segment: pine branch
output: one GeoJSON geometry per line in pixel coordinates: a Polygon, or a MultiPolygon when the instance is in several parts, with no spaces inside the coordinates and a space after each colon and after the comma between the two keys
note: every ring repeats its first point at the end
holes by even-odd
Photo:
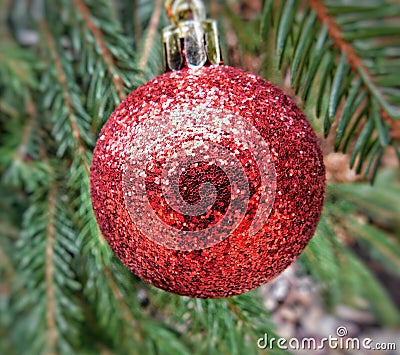
{"type": "Polygon", "coordinates": [[[356,235],[358,242],[362,245],[362,249],[368,252],[373,260],[375,260],[391,274],[395,276],[400,276],[400,244],[398,238],[388,233],[383,231],[372,225],[362,223],[354,217],[352,215],[349,219],[344,221],[343,226],[350,235],[356,235]]]}
{"type": "Polygon", "coordinates": [[[24,216],[23,230],[17,251],[17,259],[19,266],[19,273],[22,277],[23,287],[27,289],[18,300],[16,307],[24,317],[18,319],[16,327],[24,329],[24,345],[29,344],[32,353],[40,353],[44,351],[51,353],[71,353],[71,349],[79,343],[80,333],[78,325],[83,314],[79,302],[73,294],[82,287],[76,280],[76,274],[72,266],[78,250],[75,237],[66,214],[67,208],[63,203],[56,181],[52,181],[47,189],[43,188],[35,192],[31,206],[24,216]],[[74,325],[75,329],[66,329],[65,324],[74,325]],[[29,324],[34,324],[33,329],[29,324]]]}
{"type": "Polygon", "coordinates": [[[37,109],[32,100],[30,93],[27,89],[25,94],[27,98],[26,112],[20,112],[5,124],[5,134],[1,135],[2,145],[0,148],[0,170],[3,174],[3,182],[10,187],[20,187],[29,192],[33,191],[44,182],[48,181],[49,167],[46,161],[39,160],[39,151],[43,142],[38,132],[38,127],[37,123],[38,117],[37,109]]]}
{"type": "MultiPolygon", "coordinates": [[[[161,309],[172,317],[171,326],[179,329],[183,337],[190,339],[193,345],[195,354],[215,354],[226,353],[233,354],[258,353],[257,340],[266,333],[270,336],[275,336],[268,312],[263,305],[261,298],[254,292],[226,299],[213,299],[207,300],[176,296],[172,297],[163,292],[149,289],[150,302],[156,310],[161,309]]],[[[288,354],[278,348],[269,350],[267,354],[288,354]]]]}
{"type": "MultiPolygon", "coordinates": [[[[121,313],[125,317],[126,321],[126,323],[131,324],[133,329],[138,327],[138,325],[134,319],[127,305],[124,300],[124,298],[113,277],[110,268],[105,268],[105,275],[107,278],[111,289],[115,296],[117,301],[118,301],[118,305],[122,312],[121,313]]],[[[135,331],[132,335],[135,340],[139,343],[140,343],[140,338],[139,338],[137,333],[135,331]]]]}
{"type": "Polygon", "coordinates": [[[365,215],[378,226],[382,227],[386,230],[395,232],[400,230],[400,222],[398,217],[400,214],[400,206],[398,203],[398,197],[400,193],[400,188],[398,185],[398,172],[395,170],[383,170],[379,176],[374,186],[358,183],[339,184],[334,186],[334,193],[340,199],[345,199],[350,201],[357,207],[359,211],[365,215]]]}
{"type": "MultiPolygon", "coordinates": [[[[109,266],[113,257],[106,242],[100,232],[93,213],[90,196],[90,172],[89,166],[90,156],[86,151],[77,121],[77,114],[84,117],[88,116],[78,100],[72,101],[68,90],[73,84],[68,84],[68,80],[65,74],[64,67],[69,68],[69,62],[62,59],[49,30],[44,22],[41,27],[46,36],[58,74],[54,79],[58,79],[61,83],[62,91],[66,105],[69,110],[69,122],[72,128],[72,136],[74,140],[70,147],[74,156],[68,184],[71,196],[76,196],[76,200],[72,204],[74,220],[80,231],[79,240],[81,244],[81,251],[86,261],[86,268],[85,272],[88,278],[84,284],[84,292],[95,306],[97,315],[103,327],[103,331],[108,332],[113,339],[112,334],[120,334],[115,341],[119,339],[125,343],[126,349],[138,345],[134,342],[140,340],[130,335],[135,334],[135,323],[131,315],[131,311],[126,305],[117,285],[111,276],[112,274],[109,270],[109,266]],[[91,288],[92,284],[96,284],[96,291],[91,288]],[[107,311],[104,307],[100,305],[107,305],[107,311]]],[[[55,139],[65,139],[60,136],[55,139]]]]}
{"type": "MultiPolygon", "coordinates": [[[[12,257],[13,253],[13,244],[8,242],[8,236],[6,233],[2,234],[0,240],[0,340],[0,352],[4,354],[16,354],[16,345],[19,340],[13,331],[13,325],[16,315],[16,311],[12,301],[16,295],[15,289],[22,289],[21,281],[16,269],[14,261],[12,257]]],[[[2,229],[2,232],[6,232],[8,229],[2,229]]],[[[7,227],[2,224],[2,228],[7,227]]]]}
{"type": "Polygon", "coordinates": [[[47,16],[47,22],[56,28],[60,34],[64,35],[68,44],[68,52],[69,60],[73,65],[74,69],[75,81],[86,95],[81,95],[83,108],[91,117],[91,132],[96,135],[114,108],[139,81],[136,76],[137,70],[135,66],[134,55],[129,46],[130,40],[122,34],[120,26],[115,17],[109,14],[115,12],[108,0],[95,1],[91,0],[79,0],[73,1],[57,0],[58,6],[48,6],[47,16]],[[59,8],[70,15],[59,19],[59,8]]]}
{"type": "Polygon", "coordinates": [[[13,269],[9,260],[6,254],[3,250],[0,244],[0,265],[2,270],[5,270],[6,274],[10,275],[13,274],[13,269]]]}
{"type": "Polygon", "coordinates": [[[327,199],[324,212],[315,235],[301,257],[302,262],[324,288],[328,302],[333,308],[342,302],[357,307],[363,307],[356,301],[361,299],[368,302],[368,307],[375,311],[375,316],[382,322],[389,325],[397,325],[400,316],[395,306],[384,288],[368,268],[351,250],[352,244],[357,243],[365,247],[365,251],[391,274],[396,275],[399,267],[400,247],[399,240],[390,235],[389,231],[380,230],[366,222],[361,222],[359,213],[362,211],[363,201],[370,199],[374,201],[375,207],[369,206],[367,216],[377,223],[387,222],[386,228],[396,230],[397,215],[386,199],[385,193],[388,197],[395,195],[398,188],[389,180],[380,178],[376,182],[376,186],[372,187],[366,184],[352,184],[351,187],[344,185],[329,186],[327,199]],[[386,211],[384,220],[381,220],[380,207],[386,211]],[[367,189],[373,196],[364,195],[367,189]],[[383,186],[384,195],[380,191],[383,186]],[[338,235],[342,237],[338,241],[338,235]]]}
{"type": "Polygon", "coordinates": [[[2,166],[1,171],[5,170],[5,179],[13,185],[26,185],[32,187],[29,179],[24,179],[25,176],[24,171],[28,171],[30,168],[40,170],[39,166],[34,167],[33,164],[29,164],[26,160],[36,156],[38,143],[33,137],[35,130],[35,120],[37,116],[37,111],[30,92],[38,88],[37,69],[38,63],[31,54],[30,52],[20,48],[10,41],[8,33],[6,33],[0,45],[0,123],[4,124],[4,129],[0,131],[1,138],[0,149],[0,162],[2,166]]]}
{"type": "Polygon", "coordinates": [[[390,106],[384,98],[379,87],[375,84],[371,75],[361,59],[356,52],[353,46],[352,46],[343,39],[344,36],[334,18],[328,15],[327,9],[321,1],[315,0],[309,0],[310,6],[316,13],[319,19],[328,29],[328,33],[333,40],[336,47],[338,47],[341,53],[346,53],[348,61],[353,72],[360,75],[364,85],[367,88],[370,95],[374,97],[381,106],[383,112],[380,112],[386,120],[390,120],[394,118],[399,119],[400,117],[400,109],[390,106]]]}
{"type": "Polygon", "coordinates": [[[386,72],[395,74],[395,67],[391,64],[392,58],[400,56],[394,35],[400,28],[395,25],[387,25],[379,16],[385,15],[387,20],[390,16],[398,16],[397,12],[390,14],[385,10],[387,6],[385,0],[378,1],[372,6],[363,6],[359,2],[343,5],[336,2],[323,2],[311,0],[307,3],[299,0],[285,1],[268,0],[264,5],[261,28],[262,34],[268,48],[267,55],[273,58],[267,63],[277,63],[277,67],[266,67],[267,78],[275,79],[270,70],[280,69],[283,77],[288,71],[290,75],[290,85],[303,104],[310,119],[315,116],[324,118],[323,125],[325,136],[331,133],[333,126],[336,130],[335,149],[345,151],[352,145],[351,166],[373,180],[376,174],[385,148],[398,138],[395,133],[395,120],[400,117],[400,109],[389,103],[399,93],[395,83],[388,80],[386,72]],[[376,48],[374,57],[379,57],[379,61],[370,62],[370,51],[376,48]],[[349,16],[357,17],[357,26],[350,25],[349,16]],[[394,93],[384,95],[384,90],[390,88],[394,93]],[[386,41],[387,47],[380,46],[379,41],[386,41]],[[381,75],[378,68],[385,73],[385,80],[381,75]],[[359,26],[360,22],[371,25],[359,26]],[[340,11],[345,9],[345,15],[340,11]]]}
{"type": "MultiPolygon", "coordinates": [[[[67,61],[62,61],[61,55],[57,48],[54,38],[46,22],[40,21],[39,25],[45,39],[44,43],[46,43],[55,69],[55,76],[51,79],[56,81],[60,88],[59,96],[64,102],[64,106],[58,106],[59,102],[54,99],[53,105],[49,107],[55,111],[52,118],[54,122],[66,123],[60,119],[60,114],[55,109],[65,107],[67,110],[66,117],[69,123],[73,140],[68,139],[67,134],[69,130],[63,129],[60,135],[59,124],[55,127],[57,131],[53,130],[56,140],[60,143],[59,154],[63,155],[67,146],[76,150],[89,174],[89,166],[86,161],[86,152],[84,146],[84,141],[90,144],[91,140],[87,134],[88,128],[87,122],[89,118],[87,114],[80,105],[79,99],[73,99],[71,94],[78,89],[67,79],[67,75],[62,64],[67,65],[67,61]],[[83,139],[82,135],[86,136],[83,139]],[[77,113],[80,115],[79,119],[77,113]]],[[[69,72],[73,71],[69,67],[69,72]]]]}
{"type": "MultiPolygon", "coordinates": [[[[93,256],[86,254],[87,275],[88,279],[85,284],[84,294],[93,306],[96,318],[99,323],[103,336],[107,337],[109,342],[113,344],[112,348],[119,348],[122,352],[140,348],[143,340],[140,334],[140,326],[133,315],[133,311],[123,294],[115,279],[114,270],[110,271],[110,267],[104,265],[105,261],[93,259],[99,255],[95,252],[93,256]]],[[[124,282],[129,282],[125,277],[124,282]]]]}
{"type": "MultiPolygon", "coordinates": [[[[90,155],[86,151],[79,136],[75,133],[75,148],[72,152],[74,156],[70,171],[68,184],[71,196],[76,196],[72,205],[74,220],[80,231],[79,238],[81,245],[81,253],[85,260],[85,267],[84,274],[88,278],[83,281],[84,286],[83,293],[94,306],[95,315],[101,325],[103,334],[108,334],[111,342],[123,349],[140,348],[143,339],[138,332],[140,328],[134,317],[138,315],[134,308],[127,306],[133,302],[125,297],[121,290],[121,284],[130,282],[127,277],[118,282],[115,278],[115,271],[110,269],[116,261],[100,232],[94,216],[90,198],[89,173],[88,161],[90,161],[90,155]]],[[[71,70],[68,61],[62,59],[61,54],[53,43],[49,41],[53,56],[53,60],[59,61],[57,78],[63,79],[62,70],[71,70]]],[[[93,30],[97,41],[99,41],[100,32],[93,29],[89,23],[89,14],[87,13],[85,22],[88,28],[93,30]]],[[[74,102],[74,106],[69,106],[71,113],[74,114],[73,110],[78,103],[74,102]]],[[[97,81],[96,85],[102,86],[106,84],[97,81]]],[[[68,88],[64,84],[63,93],[68,88]]],[[[82,115],[82,109],[77,112],[82,115]]],[[[69,81],[75,79],[70,76],[69,81]]],[[[101,42],[104,47],[106,42],[101,42]]],[[[86,7],[84,11],[90,11],[86,7]]],[[[51,35],[48,30],[47,36],[51,35]]]]}
{"type": "Polygon", "coordinates": [[[113,84],[120,100],[122,101],[125,97],[125,92],[122,78],[121,78],[116,69],[116,65],[113,56],[105,43],[103,39],[103,35],[101,31],[94,23],[91,18],[89,9],[83,0],[72,0],[73,4],[76,6],[77,12],[83,19],[87,27],[94,37],[98,46],[100,49],[100,56],[103,58],[106,65],[107,71],[112,79],[113,84]]]}
{"type": "Polygon", "coordinates": [[[7,33],[0,44],[0,93],[2,94],[0,100],[0,111],[6,112],[7,114],[11,107],[15,112],[20,112],[21,109],[24,110],[30,105],[28,101],[30,100],[28,93],[30,89],[37,89],[39,85],[37,79],[36,73],[39,63],[30,52],[17,46],[16,44],[11,41],[7,33]]]}
{"type": "Polygon", "coordinates": [[[19,144],[18,148],[17,148],[14,156],[13,157],[13,161],[20,161],[24,160],[27,155],[28,151],[28,144],[32,134],[34,127],[34,119],[37,115],[36,110],[33,105],[32,103],[28,106],[28,111],[30,114],[26,124],[23,130],[22,137],[19,144]]]}
{"type": "Polygon", "coordinates": [[[0,271],[5,275],[4,280],[11,280],[13,279],[15,275],[15,271],[13,263],[11,261],[7,255],[7,254],[3,249],[2,245],[0,243],[0,271]]]}
{"type": "MultiPolygon", "coordinates": [[[[86,152],[77,122],[76,112],[85,117],[87,115],[76,100],[73,105],[68,88],[67,78],[64,71],[62,60],[56,46],[50,31],[46,24],[42,21],[41,26],[42,30],[46,37],[47,41],[57,72],[56,79],[60,81],[65,103],[69,111],[69,120],[72,130],[72,136],[74,140],[72,145],[74,157],[69,184],[73,196],[79,196],[73,204],[72,207],[76,209],[74,212],[74,218],[81,231],[79,239],[83,246],[82,252],[87,260],[87,273],[89,277],[88,282],[94,282],[94,280],[99,280],[98,274],[92,271],[97,270],[105,275],[101,279],[103,283],[96,285],[104,292],[110,308],[112,310],[111,304],[115,298],[116,306],[115,310],[122,307],[122,310],[118,312],[106,312],[102,309],[98,310],[100,316],[103,312],[109,315],[107,322],[111,321],[112,317],[119,317],[117,316],[129,317],[129,313],[121,300],[121,296],[112,279],[108,278],[110,274],[106,265],[110,262],[111,255],[109,248],[101,234],[93,214],[89,192],[90,188],[89,184],[90,178],[89,157],[86,152]],[[105,285],[108,285],[109,289],[104,289],[105,285]]],[[[96,292],[98,299],[92,299],[95,304],[102,304],[103,294],[96,292]]],[[[121,335],[122,332],[122,326],[118,330],[121,335]]],[[[68,65],[68,62],[64,61],[64,65],[68,65]]],[[[128,321],[121,324],[128,324],[128,321]]],[[[87,290],[87,284],[84,289],[87,290]]],[[[62,139],[63,136],[58,136],[62,139]]]]}

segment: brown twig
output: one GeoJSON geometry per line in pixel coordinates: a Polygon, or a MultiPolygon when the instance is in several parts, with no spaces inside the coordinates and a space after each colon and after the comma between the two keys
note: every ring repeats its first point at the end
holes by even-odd
{"type": "Polygon", "coordinates": [[[48,215],[47,237],[46,250],[46,270],[45,274],[46,282],[47,314],[46,316],[47,320],[47,337],[49,354],[54,354],[56,351],[57,337],[57,333],[55,315],[55,294],[53,282],[54,282],[54,255],[55,233],[55,225],[54,220],[56,212],[56,186],[53,184],[50,189],[48,201],[49,202],[48,215]]]}
{"type": "MultiPolygon", "coordinates": [[[[131,311],[127,305],[124,300],[124,298],[120,290],[116,284],[111,273],[110,269],[107,267],[105,267],[105,272],[111,289],[115,295],[117,301],[119,305],[122,310],[123,315],[126,319],[128,324],[129,324],[133,327],[134,326],[138,328],[138,330],[140,326],[135,320],[132,316],[131,311]]],[[[137,333],[134,332],[132,335],[137,343],[140,343],[141,340],[137,333]]]]}
{"type": "Polygon", "coordinates": [[[76,6],[84,21],[87,27],[92,33],[95,39],[101,50],[108,72],[111,77],[119,98],[123,100],[125,96],[124,91],[124,87],[122,78],[115,72],[115,62],[112,54],[106,45],[103,39],[101,30],[95,25],[91,18],[89,9],[83,0],[73,0],[74,5],[76,6]]]}
{"type": "Polygon", "coordinates": [[[29,139],[34,127],[34,119],[37,115],[37,110],[35,105],[29,92],[28,91],[27,105],[26,110],[28,114],[29,115],[28,120],[24,129],[21,141],[19,145],[19,147],[14,156],[14,161],[17,160],[24,160],[28,151],[28,145],[29,139]]]}
{"type": "Polygon", "coordinates": [[[34,124],[34,116],[30,115],[27,122],[25,127],[24,128],[21,140],[19,147],[15,153],[14,156],[13,160],[16,161],[23,161],[25,158],[28,152],[28,145],[29,139],[33,130],[34,124]]]}
{"type": "Polygon", "coordinates": [[[326,25],[328,29],[328,33],[334,41],[335,45],[339,48],[341,52],[346,52],[348,61],[353,71],[358,72],[358,68],[363,67],[365,68],[363,63],[356,53],[354,49],[350,44],[343,40],[342,32],[336,22],[332,17],[328,15],[325,7],[322,1],[318,0],[309,0],[311,8],[315,11],[320,21],[326,25]]]}
{"type": "MultiPolygon", "coordinates": [[[[250,328],[254,329],[253,327],[238,308],[236,306],[234,302],[231,297],[228,297],[226,300],[230,309],[231,309],[238,319],[250,328]]],[[[257,340],[253,333],[250,334],[250,335],[254,340],[255,341],[257,340]]]]}
{"type": "Polygon", "coordinates": [[[158,29],[161,13],[163,6],[163,0],[156,0],[155,7],[149,23],[149,30],[146,39],[144,43],[143,52],[139,64],[139,69],[143,71],[145,68],[147,62],[150,55],[151,49],[154,44],[154,42],[158,29]]]}

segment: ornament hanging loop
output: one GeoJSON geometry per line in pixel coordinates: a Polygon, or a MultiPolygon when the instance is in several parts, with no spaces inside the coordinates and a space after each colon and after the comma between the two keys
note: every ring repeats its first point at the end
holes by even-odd
{"type": "Polygon", "coordinates": [[[217,24],[215,20],[206,19],[206,12],[203,2],[199,0],[166,0],[165,5],[167,14],[173,24],[163,30],[164,67],[166,71],[171,71],[183,69],[184,67],[195,68],[200,68],[206,65],[218,65],[222,63],[217,24]]]}

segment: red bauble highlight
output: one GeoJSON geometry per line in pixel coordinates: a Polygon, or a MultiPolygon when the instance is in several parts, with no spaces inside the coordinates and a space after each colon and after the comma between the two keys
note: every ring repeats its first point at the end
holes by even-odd
{"type": "Polygon", "coordinates": [[[102,130],[95,149],[91,170],[91,193],[95,214],[101,230],[113,251],[126,266],[141,278],[160,288],[177,294],[203,298],[231,296],[248,291],[267,282],[280,273],[296,259],[313,235],[321,213],[325,192],[325,170],[321,151],[315,134],[305,116],[292,100],[279,89],[256,75],[229,66],[211,66],[195,70],[187,69],[167,73],[152,80],[131,93],[114,112],[102,130]],[[265,213],[257,214],[262,207],[265,213]],[[188,154],[184,159],[178,154],[188,154]]]}

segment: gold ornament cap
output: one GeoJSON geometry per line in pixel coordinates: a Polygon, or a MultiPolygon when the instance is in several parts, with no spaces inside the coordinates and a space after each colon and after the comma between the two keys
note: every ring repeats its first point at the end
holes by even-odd
{"type": "Polygon", "coordinates": [[[207,19],[204,4],[198,0],[167,0],[165,5],[169,17],[172,23],[171,25],[163,29],[162,35],[163,41],[163,57],[165,72],[179,70],[185,67],[194,68],[200,68],[206,65],[218,65],[222,64],[220,45],[216,20],[207,19]]]}

